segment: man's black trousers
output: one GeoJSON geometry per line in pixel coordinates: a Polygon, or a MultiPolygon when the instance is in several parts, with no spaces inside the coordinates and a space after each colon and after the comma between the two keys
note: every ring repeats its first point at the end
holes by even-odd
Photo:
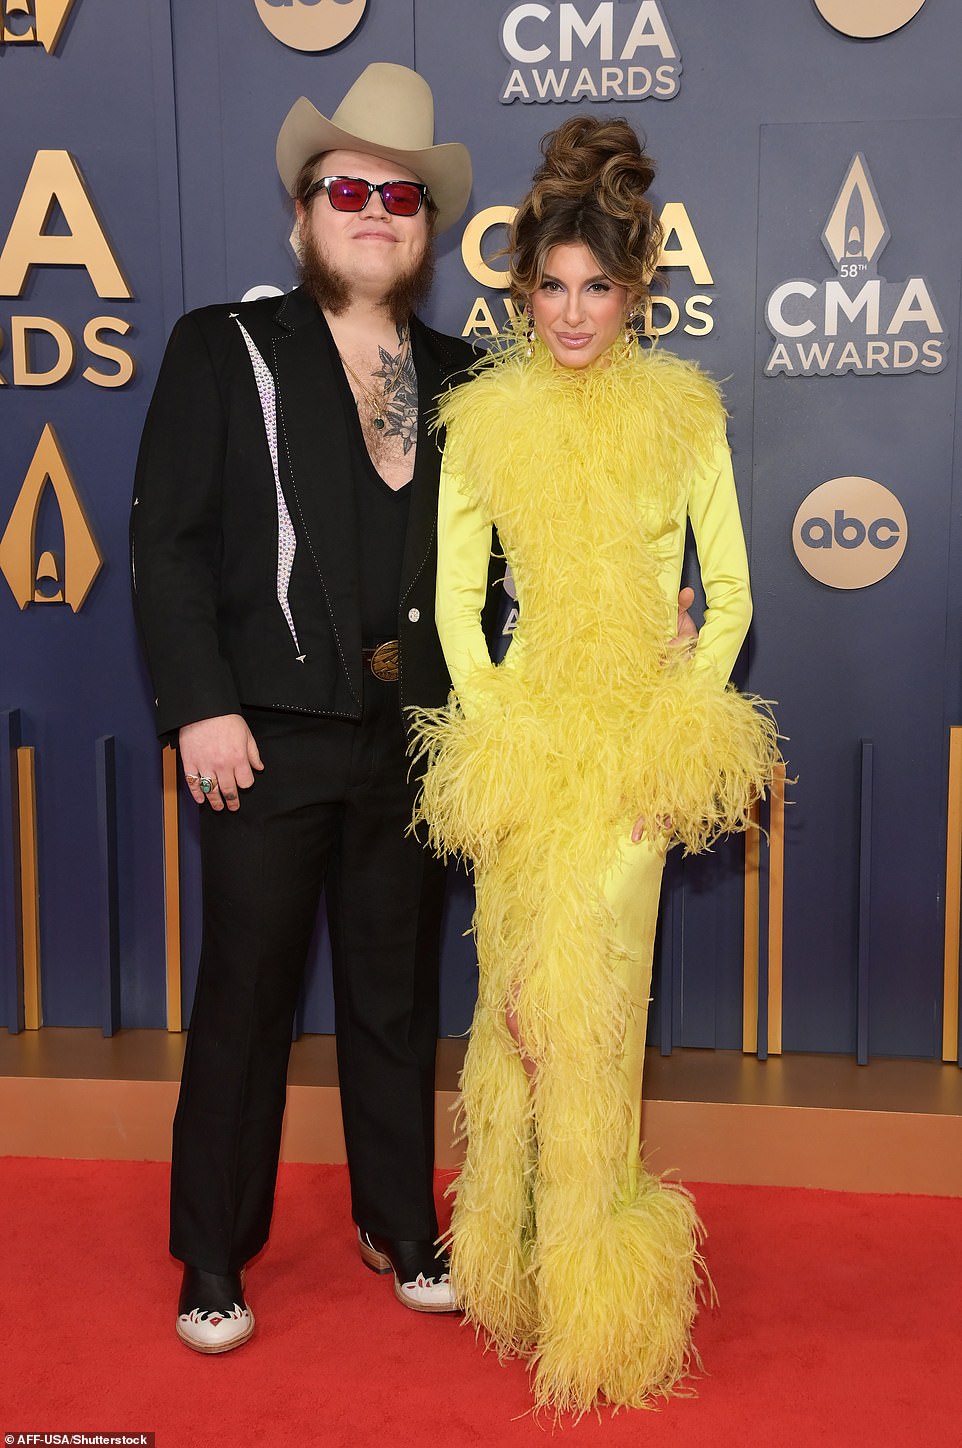
{"type": "Polygon", "coordinates": [[[434,1239],[438,1233],[433,1197],[434,1071],[438,1017],[438,953],[444,870],[406,831],[413,807],[396,686],[367,676],[361,723],[252,709],[247,716],[265,766],[235,814],[203,808],[201,831],[204,924],[202,952],[173,1139],[170,1251],[185,1263],[219,1275],[237,1270],[264,1246],[270,1228],[294,1016],[321,894],[325,890],[332,950],[338,1069],[355,1222],[370,1231],[400,1239],[434,1239]]]}

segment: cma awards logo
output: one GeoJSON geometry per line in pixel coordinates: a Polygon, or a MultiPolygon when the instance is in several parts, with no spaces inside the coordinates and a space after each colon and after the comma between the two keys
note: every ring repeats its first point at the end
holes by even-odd
{"type": "MultiPolygon", "coordinates": [[[[80,610],[101,567],[102,557],[87,520],[68,466],[51,424],[44,428],[18,498],[0,542],[0,568],[21,611],[29,604],[66,603],[75,614],[80,610]],[[48,499],[48,487],[59,512],[59,520],[62,530],[62,548],[45,549],[37,555],[37,533],[42,504],[48,499]]],[[[47,517],[44,532],[54,532],[57,526],[47,517]]]]}
{"type": "Polygon", "coordinates": [[[261,20],[274,37],[289,47],[306,52],[318,52],[332,49],[352,35],[359,25],[366,9],[367,0],[255,0],[255,7],[261,20]]]}
{"type": "Polygon", "coordinates": [[[18,43],[39,43],[48,54],[54,50],[75,0],[0,0],[0,45],[18,43]]]}
{"type": "Polygon", "coordinates": [[[829,480],[813,490],[798,508],[793,524],[792,537],[795,553],[805,570],[818,581],[832,588],[850,590],[872,586],[892,572],[902,557],[907,543],[908,527],[904,509],[893,493],[873,479],[856,476],[845,476],[829,480]]]}
{"type": "Polygon", "coordinates": [[[854,155],[822,234],[822,241],[837,269],[837,277],[819,283],[798,278],[783,282],[770,293],[765,306],[765,320],[776,342],[765,366],[765,375],[808,376],[887,373],[936,372],[945,367],[947,346],[945,330],[928,282],[918,275],[901,282],[889,282],[877,274],[877,260],[891,236],[863,154],[854,155]]]}
{"type": "Polygon", "coordinates": [[[501,102],[541,103],[592,100],[617,100],[670,99],[678,93],[682,68],[680,53],[667,23],[663,5],[655,0],[579,0],[579,4],[555,0],[555,4],[528,3],[512,5],[501,21],[500,46],[511,67],[499,93],[501,102]]]}

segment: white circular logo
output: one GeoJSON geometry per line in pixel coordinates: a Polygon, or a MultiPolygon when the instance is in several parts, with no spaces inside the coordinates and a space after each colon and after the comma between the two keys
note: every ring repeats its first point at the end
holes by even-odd
{"type": "Polygon", "coordinates": [[[873,585],[893,571],[904,553],[908,532],[905,510],[893,493],[872,479],[855,476],[846,476],[829,480],[813,490],[799,507],[793,523],[792,538],[795,552],[804,569],[819,582],[837,589],[857,589],[873,585]]]}
{"type": "Polygon", "coordinates": [[[302,51],[315,52],[330,50],[344,41],[356,30],[366,9],[367,0],[255,0],[255,7],[260,18],[271,34],[285,45],[302,51]]]}
{"type": "Polygon", "coordinates": [[[920,10],[926,0],[815,0],[816,7],[827,22],[839,32],[857,38],[878,38],[892,33],[907,24],[920,10]]]}
{"type": "Polygon", "coordinates": [[[283,295],[282,289],[272,284],[258,284],[249,288],[241,297],[241,301],[245,302],[283,295]]]}

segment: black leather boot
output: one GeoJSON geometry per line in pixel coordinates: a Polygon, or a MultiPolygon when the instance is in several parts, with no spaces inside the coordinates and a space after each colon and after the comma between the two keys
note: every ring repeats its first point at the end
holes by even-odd
{"type": "Polygon", "coordinates": [[[358,1242],[361,1258],[370,1269],[382,1275],[393,1271],[396,1296],[401,1303],[414,1311],[432,1313],[456,1312],[457,1306],[450,1280],[447,1255],[431,1241],[389,1239],[358,1227],[358,1242]]]}

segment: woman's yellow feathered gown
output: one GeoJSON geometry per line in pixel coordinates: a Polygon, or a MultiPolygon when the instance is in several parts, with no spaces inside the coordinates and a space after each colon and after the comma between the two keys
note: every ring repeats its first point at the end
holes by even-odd
{"type": "Polygon", "coordinates": [[[613,357],[610,365],[577,372],[560,369],[542,346],[531,359],[514,347],[441,401],[446,437],[439,517],[438,627],[456,690],[446,710],[419,714],[416,725],[429,761],[419,808],[436,849],[470,857],[476,872],[479,997],[461,1084],[468,1153],[456,1189],[450,1244],[453,1281],[465,1312],[498,1351],[531,1358],[537,1403],[579,1413],[601,1401],[634,1406],[671,1391],[688,1370],[699,1277],[700,1226],[688,1193],[645,1172],[639,1158],[640,1081],[654,927],[664,848],[672,840],[699,851],[724,832],[743,829],[778,757],[773,719],[725,684],[750,618],[747,567],[718,394],[698,369],[662,352],[613,357]],[[522,615],[504,665],[491,666],[480,626],[493,522],[514,576],[522,615]],[[693,523],[708,607],[695,658],[671,648],[687,515],[693,523]],[[638,815],[670,823],[669,832],[633,846],[629,834],[638,815]],[[510,1006],[537,1073],[532,1090],[505,1019],[510,1006]]]}

